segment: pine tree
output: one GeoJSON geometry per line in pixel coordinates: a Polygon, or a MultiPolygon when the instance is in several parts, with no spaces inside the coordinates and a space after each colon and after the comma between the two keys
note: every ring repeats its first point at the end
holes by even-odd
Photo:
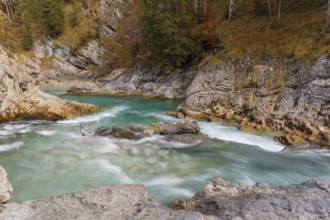
{"type": "Polygon", "coordinates": [[[63,31],[64,27],[64,21],[65,23],[63,9],[63,4],[62,0],[42,0],[41,3],[41,22],[47,34],[52,37],[56,37],[60,35],[63,31]]]}
{"type": "Polygon", "coordinates": [[[145,40],[151,47],[151,49],[155,56],[153,58],[156,63],[161,66],[162,69],[166,71],[171,71],[182,67],[195,55],[196,47],[191,31],[194,21],[194,10],[190,0],[169,0],[165,1],[151,0],[144,0],[145,10],[144,20],[145,24],[144,28],[145,36],[145,40]]]}

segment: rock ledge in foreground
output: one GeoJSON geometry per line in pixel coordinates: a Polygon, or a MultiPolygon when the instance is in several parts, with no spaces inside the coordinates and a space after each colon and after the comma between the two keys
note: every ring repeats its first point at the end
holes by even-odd
{"type": "Polygon", "coordinates": [[[213,178],[202,192],[196,194],[191,200],[183,201],[177,201],[177,205],[182,207],[187,210],[191,210],[198,211],[206,215],[212,215],[222,219],[235,219],[239,220],[244,219],[248,220],[279,219],[330,219],[330,180],[311,180],[301,184],[291,185],[287,187],[270,187],[265,184],[256,184],[253,186],[229,182],[219,178],[213,178]]]}
{"type": "Polygon", "coordinates": [[[201,213],[188,211],[174,211],[164,206],[159,202],[149,197],[147,191],[143,185],[137,184],[132,185],[111,185],[99,187],[88,191],[68,194],[32,201],[25,202],[21,204],[13,203],[5,205],[5,209],[0,215],[0,220],[43,220],[47,219],[58,220],[69,220],[73,219],[77,220],[89,220],[93,219],[102,220],[141,219],[155,219],[159,220],[166,219],[192,219],[196,220],[209,219],[213,219],[203,216],[201,213]]]}

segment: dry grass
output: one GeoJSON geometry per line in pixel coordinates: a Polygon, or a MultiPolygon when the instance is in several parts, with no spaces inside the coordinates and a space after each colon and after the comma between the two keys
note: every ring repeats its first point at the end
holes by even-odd
{"type": "Polygon", "coordinates": [[[270,21],[270,19],[266,17],[254,18],[246,18],[230,22],[228,21],[224,21],[219,24],[218,29],[223,40],[224,50],[219,52],[222,56],[231,57],[243,57],[272,58],[294,58],[298,60],[313,60],[323,54],[330,52],[330,35],[325,33],[326,15],[319,12],[306,12],[304,13],[297,13],[284,16],[278,21],[270,21]]]}
{"type": "Polygon", "coordinates": [[[64,32],[56,41],[57,45],[63,43],[70,46],[74,51],[80,47],[85,45],[88,41],[88,40],[96,37],[98,31],[96,27],[97,23],[96,19],[92,15],[95,11],[100,1],[95,1],[90,9],[90,13],[87,13],[83,15],[81,13],[77,13],[77,18],[78,24],[75,28],[71,26],[71,21],[75,7],[73,4],[67,4],[64,9],[65,17],[65,27],[64,32]]]}

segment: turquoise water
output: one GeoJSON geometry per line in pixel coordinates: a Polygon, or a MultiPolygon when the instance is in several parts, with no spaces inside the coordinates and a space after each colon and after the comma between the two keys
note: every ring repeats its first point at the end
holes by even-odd
{"type": "Polygon", "coordinates": [[[185,198],[190,197],[205,186],[210,178],[219,176],[227,180],[253,184],[257,182],[265,182],[272,185],[285,185],[293,183],[299,183],[308,179],[318,177],[330,177],[330,152],[324,150],[312,151],[307,148],[299,148],[291,151],[283,150],[283,146],[275,142],[269,137],[240,132],[236,128],[218,123],[199,123],[202,132],[211,138],[191,146],[180,143],[168,143],[158,136],[154,136],[137,141],[132,141],[80,135],[79,123],[92,132],[100,126],[126,125],[130,123],[140,123],[148,125],[152,123],[161,121],[166,122],[177,121],[174,117],[168,116],[163,112],[175,110],[180,101],[146,99],[139,97],[75,96],[56,93],[60,97],[71,100],[91,103],[104,108],[102,112],[86,116],[56,122],[36,121],[26,121],[4,124],[0,124],[0,163],[7,170],[10,180],[14,187],[13,201],[22,201],[71,192],[75,192],[107,184],[128,183],[143,183],[149,190],[150,194],[166,204],[177,198],[185,198]]]}

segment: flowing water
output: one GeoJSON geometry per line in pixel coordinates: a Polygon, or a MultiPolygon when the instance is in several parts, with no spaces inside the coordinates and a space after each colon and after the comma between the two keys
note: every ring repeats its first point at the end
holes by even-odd
{"type": "Polygon", "coordinates": [[[104,137],[82,136],[79,127],[80,122],[88,130],[93,131],[100,126],[127,125],[131,123],[140,123],[148,125],[154,122],[169,122],[178,120],[163,113],[175,110],[179,101],[146,99],[139,97],[128,98],[103,96],[74,96],[56,93],[63,98],[90,103],[103,107],[104,111],[90,115],[56,122],[36,121],[24,121],[4,124],[0,124],[0,163],[7,170],[10,180],[14,187],[13,201],[21,201],[35,199],[47,196],[80,191],[107,184],[128,183],[143,183],[149,190],[151,195],[167,204],[177,198],[185,198],[190,197],[205,186],[210,178],[219,176],[227,180],[252,184],[258,182],[265,182],[271,185],[287,185],[293,183],[299,183],[308,179],[318,177],[330,177],[330,151],[299,149],[289,151],[283,150],[283,146],[274,142],[268,134],[259,135],[241,132],[237,128],[217,123],[200,122],[201,131],[210,137],[205,141],[190,145],[179,143],[168,143],[158,136],[151,137],[136,141],[112,139],[104,137]]]}

